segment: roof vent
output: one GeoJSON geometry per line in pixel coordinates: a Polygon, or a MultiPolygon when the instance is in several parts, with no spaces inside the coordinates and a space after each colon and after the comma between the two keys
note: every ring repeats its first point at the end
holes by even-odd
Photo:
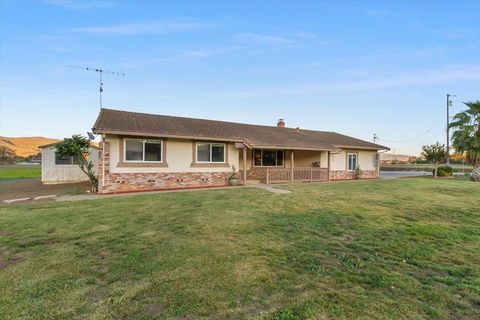
{"type": "Polygon", "coordinates": [[[277,127],[284,128],[285,126],[285,124],[284,119],[279,119],[277,123],[277,127]]]}

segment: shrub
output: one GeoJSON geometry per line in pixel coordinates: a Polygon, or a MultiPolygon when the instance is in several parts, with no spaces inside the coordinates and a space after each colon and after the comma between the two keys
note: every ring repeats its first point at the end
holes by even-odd
{"type": "MultiPolygon", "coordinates": [[[[440,166],[442,167],[438,167],[438,169],[437,176],[442,177],[448,177],[453,175],[453,171],[452,167],[448,166],[440,166]]],[[[433,169],[432,172],[434,175],[434,170],[436,169],[433,169]]]]}
{"type": "Polygon", "coordinates": [[[360,167],[361,166],[357,166],[357,168],[355,170],[354,174],[354,178],[357,180],[361,178],[363,174],[363,172],[360,167]]]}

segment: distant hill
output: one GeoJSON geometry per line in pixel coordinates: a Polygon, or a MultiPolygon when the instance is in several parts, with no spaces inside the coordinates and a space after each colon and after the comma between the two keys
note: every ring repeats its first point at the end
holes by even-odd
{"type": "Polygon", "coordinates": [[[416,156],[400,154],[385,153],[381,153],[380,156],[380,160],[383,161],[394,161],[392,160],[399,161],[408,161],[410,157],[416,157],[416,156]]]}
{"type": "Polygon", "coordinates": [[[411,155],[398,154],[386,153],[381,153],[380,155],[380,159],[383,160],[392,160],[396,159],[401,160],[403,159],[408,160],[409,157],[411,157],[411,155]]]}
{"type": "Polygon", "coordinates": [[[0,136],[0,146],[5,147],[13,151],[18,156],[22,157],[26,157],[38,154],[40,151],[39,146],[60,141],[57,139],[42,137],[4,137],[0,136]]]}

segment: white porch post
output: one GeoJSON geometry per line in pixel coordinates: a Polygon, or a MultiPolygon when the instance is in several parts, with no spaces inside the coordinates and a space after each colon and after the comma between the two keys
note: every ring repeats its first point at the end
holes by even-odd
{"type": "Polygon", "coordinates": [[[290,165],[291,163],[290,174],[290,180],[293,184],[294,180],[294,152],[295,151],[291,150],[290,165]]]}
{"type": "Polygon", "coordinates": [[[246,185],[247,183],[247,149],[245,145],[243,148],[243,184],[246,185]]]}
{"type": "Polygon", "coordinates": [[[328,165],[327,176],[327,181],[330,181],[331,178],[330,177],[331,160],[331,155],[329,150],[327,153],[328,161],[327,160],[328,165]]]}

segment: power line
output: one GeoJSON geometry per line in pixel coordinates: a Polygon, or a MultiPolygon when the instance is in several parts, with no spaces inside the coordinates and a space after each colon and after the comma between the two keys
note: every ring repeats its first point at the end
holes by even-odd
{"type": "Polygon", "coordinates": [[[436,120],[432,122],[427,130],[413,137],[401,140],[389,140],[380,138],[377,133],[374,135],[374,139],[384,142],[393,143],[403,143],[413,141],[429,134],[432,133],[432,128],[435,126],[436,120]]]}

